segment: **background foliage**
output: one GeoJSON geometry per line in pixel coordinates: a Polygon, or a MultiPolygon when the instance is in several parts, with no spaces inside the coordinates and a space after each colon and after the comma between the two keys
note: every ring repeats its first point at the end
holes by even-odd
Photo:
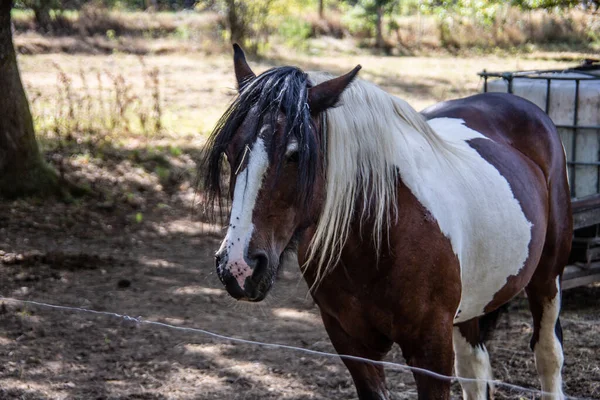
{"type": "Polygon", "coordinates": [[[201,33],[195,25],[169,22],[167,15],[175,11],[184,11],[189,15],[215,15],[209,28],[221,43],[240,42],[252,53],[264,53],[275,40],[292,47],[307,50],[310,46],[309,39],[321,36],[355,39],[360,46],[383,49],[388,52],[404,53],[426,49],[444,48],[453,51],[464,49],[477,49],[481,51],[493,51],[498,48],[522,50],[532,46],[559,44],[593,50],[599,47],[600,18],[599,13],[600,0],[309,0],[96,0],[91,2],[80,0],[17,0],[16,12],[34,11],[32,15],[20,19],[15,15],[17,28],[32,28],[55,35],[78,33],[86,35],[103,35],[112,40],[128,34],[156,37],[167,35],[176,35],[184,39],[197,39],[205,35],[207,26],[201,33]],[[148,11],[161,13],[161,20],[148,17],[148,11]],[[141,11],[145,13],[134,18],[127,17],[141,11]],[[25,21],[32,16],[33,20],[27,27],[25,21]]]}

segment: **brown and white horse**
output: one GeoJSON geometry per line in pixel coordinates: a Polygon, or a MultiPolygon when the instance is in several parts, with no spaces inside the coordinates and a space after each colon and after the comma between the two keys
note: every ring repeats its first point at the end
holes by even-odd
{"type": "MultiPolygon", "coordinates": [[[[296,254],[336,352],[380,361],[396,342],[410,365],[451,376],[454,363],[458,376],[476,379],[462,384],[465,399],[486,399],[492,396],[492,376],[488,354],[481,338],[480,321],[525,289],[534,321],[532,347],[545,398],[562,398],[562,335],[558,316],[560,308],[560,278],[569,253],[572,231],[570,201],[563,148],[553,123],[538,107],[523,99],[507,94],[483,94],[442,103],[418,113],[405,102],[356,77],[360,66],[338,79],[323,73],[305,73],[296,67],[276,67],[256,77],[249,67],[240,47],[234,45],[234,63],[240,94],[222,117],[208,143],[205,186],[212,200],[220,198],[224,154],[229,163],[232,204],[229,228],[216,257],[218,275],[233,298],[260,302],[271,288],[279,268],[296,254]]],[[[382,366],[345,359],[360,399],[388,399],[382,366]]],[[[451,382],[418,373],[414,374],[420,399],[449,399],[451,382]]]]}

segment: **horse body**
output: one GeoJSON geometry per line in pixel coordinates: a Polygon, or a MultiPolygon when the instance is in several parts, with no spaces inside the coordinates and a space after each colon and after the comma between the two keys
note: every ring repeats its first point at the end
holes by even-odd
{"type": "MultiPolygon", "coordinates": [[[[492,311],[507,301],[530,281],[537,267],[541,265],[540,271],[547,269],[548,279],[554,280],[561,273],[569,253],[572,230],[570,199],[565,169],[564,150],[553,123],[538,107],[526,100],[505,94],[488,95],[479,95],[438,104],[424,111],[424,115],[432,122],[437,118],[464,118],[466,125],[480,136],[468,139],[468,146],[478,153],[484,163],[498,172],[500,180],[508,182],[510,192],[518,203],[512,213],[519,214],[518,206],[522,211],[522,215],[531,226],[530,240],[523,240],[527,234],[520,236],[515,230],[515,221],[506,216],[495,222],[498,226],[506,225],[487,238],[486,248],[497,247],[499,241],[511,241],[510,250],[516,252],[519,240],[528,247],[522,260],[514,260],[512,265],[506,265],[503,272],[516,271],[503,278],[508,280],[501,290],[492,290],[496,298],[485,307],[484,312],[492,311]],[[552,267],[547,264],[559,264],[552,267]]],[[[466,286],[472,288],[485,279],[472,270],[462,274],[471,284],[463,285],[463,294],[466,286]]],[[[514,202],[507,199],[488,208],[488,212],[496,210],[514,202]]],[[[482,270],[493,270],[494,262],[470,266],[482,270]]],[[[484,184],[481,190],[488,191],[484,184]]],[[[550,290],[549,296],[554,294],[554,290],[550,290]]],[[[440,125],[440,132],[445,128],[440,125]]]]}
{"type": "MultiPolygon", "coordinates": [[[[399,343],[409,364],[440,372],[444,356],[451,365],[451,356],[437,349],[433,364],[423,363],[417,349],[423,343],[432,343],[432,336],[450,338],[449,315],[453,316],[455,349],[468,354],[463,362],[482,365],[462,376],[492,380],[491,371],[483,343],[479,336],[477,318],[503,305],[528,285],[536,273],[530,292],[540,303],[549,304],[557,295],[556,279],[562,271],[570,244],[569,221],[547,219],[551,201],[567,220],[570,213],[568,195],[550,200],[549,186],[554,193],[567,193],[562,146],[557,137],[539,129],[539,124],[547,125],[546,117],[529,102],[505,95],[486,95],[460,100],[461,107],[438,106],[423,112],[438,134],[464,151],[453,157],[451,166],[431,153],[431,148],[417,131],[410,137],[404,136],[398,145],[400,181],[398,187],[399,214],[389,240],[378,260],[369,237],[360,234],[372,227],[356,223],[341,256],[340,266],[323,279],[314,294],[329,332],[339,330],[363,343],[367,336],[373,344],[360,355],[378,360],[392,342],[399,343]],[[485,114],[464,112],[473,105],[486,106],[495,110],[480,129],[478,118],[485,114]],[[515,120],[517,109],[528,119],[514,123],[515,129],[504,136],[506,119],[515,120]],[[523,138],[529,141],[537,134],[539,142],[527,155],[521,152],[527,145],[514,141],[523,138]],[[537,114],[540,119],[537,124],[530,119],[537,114]],[[529,122],[533,129],[529,131],[525,122],[529,122]],[[543,161],[540,166],[531,160],[543,161]]],[[[465,392],[465,398],[486,398],[489,389],[484,382],[465,392]]],[[[310,286],[315,282],[316,266],[308,265],[306,276],[310,286]]],[[[308,232],[300,249],[300,254],[307,254],[312,235],[308,232]]],[[[356,354],[356,348],[341,346],[335,348],[340,352],[356,354]]],[[[543,387],[549,392],[556,390],[556,381],[543,387]]],[[[535,321],[541,321],[543,312],[534,311],[535,321]]],[[[349,363],[351,368],[378,369],[349,363]]],[[[370,393],[363,398],[387,398],[370,393]]],[[[374,376],[383,376],[383,371],[378,371],[374,376]]],[[[383,386],[374,391],[384,393],[383,386]]],[[[422,383],[431,388],[435,383],[422,383]]]]}
{"type": "MultiPolygon", "coordinates": [[[[338,353],[380,360],[396,342],[410,365],[451,376],[453,361],[458,375],[479,380],[462,384],[465,399],[486,399],[492,394],[490,361],[481,337],[480,317],[498,308],[526,288],[534,321],[532,344],[543,388],[551,398],[562,396],[560,373],[562,365],[561,333],[557,315],[560,307],[560,278],[569,252],[572,227],[564,155],[560,140],[549,118],[533,104],[506,94],[480,95],[440,104],[424,111],[424,119],[403,102],[362,81],[350,84],[358,70],[330,81],[323,74],[311,74],[289,91],[287,75],[276,73],[257,79],[236,49],[236,72],[243,96],[254,99],[269,87],[282,88],[277,98],[309,88],[306,95],[313,125],[303,132],[294,131],[294,121],[303,119],[302,104],[286,114],[281,105],[269,111],[252,109],[227,117],[238,122],[216,134],[212,154],[216,157],[226,152],[232,167],[233,206],[229,230],[217,257],[217,270],[229,293],[238,298],[261,301],[273,282],[275,274],[286,254],[296,252],[328,333],[338,353]],[[307,198],[308,207],[302,207],[304,169],[313,168],[307,198]],[[309,150],[314,157],[309,164],[303,151],[309,150]],[[341,97],[341,106],[333,107],[341,97]]],[[[387,399],[384,371],[381,366],[344,359],[361,399],[387,399]]],[[[420,398],[449,398],[450,382],[415,373],[420,398]]]]}

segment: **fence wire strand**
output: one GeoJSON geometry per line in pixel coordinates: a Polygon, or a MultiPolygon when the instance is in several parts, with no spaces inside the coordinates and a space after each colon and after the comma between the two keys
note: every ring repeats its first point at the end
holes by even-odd
{"type": "MultiPolygon", "coordinates": [[[[393,370],[398,370],[418,373],[446,381],[455,381],[467,383],[489,383],[497,387],[501,387],[511,391],[531,394],[552,396],[553,394],[535,389],[527,388],[497,380],[475,379],[442,374],[422,368],[386,361],[378,361],[356,356],[332,353],[277,343],[270,343],[233,337],[198,328],[178,326],[156,321],[144,319],[140,316],[136,317],[107,311],[99,311],[91,309],[51,304],[30,300],[25,300],[7,297],[0,295],[0,300],[38,306],[53,309],[112,317],[131,322],[165,328],[180,331],[196,333],[222,340],[274,349],[288,350],[328,358],[343,359],[363,362],[381,366],[393,370]]],[[[595,400],[591,398],[567,396],[565,394],[564,399],[571,400],[595,400]]]]}

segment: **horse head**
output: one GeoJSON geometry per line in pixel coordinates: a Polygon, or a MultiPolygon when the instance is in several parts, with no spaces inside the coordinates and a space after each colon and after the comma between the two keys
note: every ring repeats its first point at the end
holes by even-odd
{"type": "Polygon", "coordinates": [[[358,73],[360,66],[345,75],[312,86],[306,73],[295,67],[273,68],[258,76],[252,72],[240,47],[234,44],[234,66],[239,95],[218,123],[208,143],[205,186],[213,202],[221,196],[221,177],[224,157],[230,168],[229,186],[232,205],[227,233],[215,257],[218,276],[232,297],[240,300],[257,301],[264,299],[273,284],[278,270],[289,254],[296,254],[299,239],[304,232],[318,220],[324,196],[324,140],[322,136],[321,119],[324,111],[336,105],[342,93],[358,73]]]}

